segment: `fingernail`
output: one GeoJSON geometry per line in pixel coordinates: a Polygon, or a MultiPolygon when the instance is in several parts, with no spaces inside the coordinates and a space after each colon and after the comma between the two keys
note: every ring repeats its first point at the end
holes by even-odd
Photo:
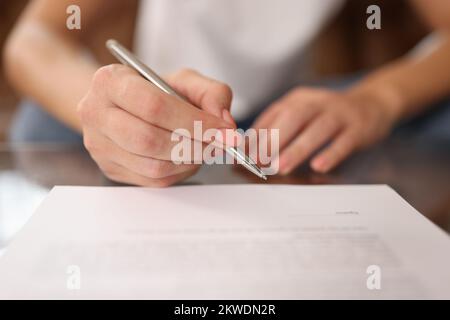
{"type": "Polygon", "coordinates": [[[230,112],[226,109],[225,108],[222,112],[222,116],[223,120],[224,120],[229,123],[235,128],[237,127],[235,122],[230,112]]]}

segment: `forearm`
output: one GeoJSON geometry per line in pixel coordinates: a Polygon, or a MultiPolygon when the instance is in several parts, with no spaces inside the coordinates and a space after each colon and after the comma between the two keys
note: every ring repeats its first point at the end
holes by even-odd
{"type": "Polygon", "coordinates": [[[64,123],[79,132],[81,128],[76,112],[76,106],[87,91],[91,78],[97,67],[96,63],[87,59],[81,47],[74,44],[55,33],[38,24],[28,23],[18,28],[10,39],[5,55],[5,63],[8,77],[13,85],[21,95],[30,97],[42,106],[51,114],[64,123]]]}
{"type": "Polygon", "coordinates": [[[372,97],[377,101],[386,106],[396,121],[401,119],[410,117],[423,111],[431,106],[436,101],[450,94],[450,35],[447,34],[437,49],[423,57],[407,56],[376,71],[371,74],[350,90],[354,94],[372,97]]]}

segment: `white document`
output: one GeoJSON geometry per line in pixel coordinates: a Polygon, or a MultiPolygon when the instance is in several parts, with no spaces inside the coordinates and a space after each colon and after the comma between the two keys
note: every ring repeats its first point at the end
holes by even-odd
{"type": "Polygon", "coordinates": [[[176,187],[162,190],[126,187],[97,188],[87,187],[56,187],[50,194],[0,259],[0,298],[48,298],[71,299],[88,298],[163,299],[261,299],[350,298],[372,299],[385,298],[450,298],[450,237],[425,218],[387,186],[297,186],[275,185],[229,185],[225,186],[198,186],[176,187]]]}

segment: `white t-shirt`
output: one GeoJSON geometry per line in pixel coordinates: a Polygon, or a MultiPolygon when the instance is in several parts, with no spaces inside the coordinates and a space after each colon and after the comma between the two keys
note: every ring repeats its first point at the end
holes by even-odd
{"type": "Polygon", "coordinates": [[[282,90],[296,84],[306,71],[306,63],[304,58],[305,48],[331,15],[341,7],[343,0],[143,0],[140,7],[136,35],[136,51],[143,61],[160,74],[167,74],[183,68],[191,68],[230,85],[234,96],[232,110],[233,115],[240,121],[282,90]]]}

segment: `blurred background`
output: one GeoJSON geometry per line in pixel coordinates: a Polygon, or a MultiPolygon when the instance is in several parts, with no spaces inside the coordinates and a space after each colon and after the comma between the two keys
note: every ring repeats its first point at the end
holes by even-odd
{"type": "MultiPolygon", "coordinates": [[[[7,83],[3,73],[3,64],[0,64],[0,141],[5,141],[7,130],[12,117],[17,100],[16,96],[7,83]]],[[[2,51],[3,45],[15,21],[25,6],[28,1],[24,0],[2,0],[0,3],[0,51],[2,51]]]]}
{"type": "MultiPolygon", "coordinates": [[[[371,68],[402,55],[411,49],[427,32],[426,26],[418,17],[406,0],[348,0],[346,5],[338,15],[334,17],[317,38],[311,46],[314,59],[314,67],[317,77],[325,77],[350,73],[371,68]],[[366,8],[372,4],[378,4],[382,10],[382,30],[371,31],[364,27],[367,19],[366,8]]],[[[10,123],[19,97],[11,89],[8,85],[3,72],[4,67],[0,66],[0,142],[5,141],[10,123]]],[[[29,1],[23,0],[0,0],[0,52],[9,33],[19,15],[29,1]]],[[[130,6],[131,10],[135,10],[137,6],[130,6]]],[[[123,0],[128,2],[137,0],[123,0]]]]}

